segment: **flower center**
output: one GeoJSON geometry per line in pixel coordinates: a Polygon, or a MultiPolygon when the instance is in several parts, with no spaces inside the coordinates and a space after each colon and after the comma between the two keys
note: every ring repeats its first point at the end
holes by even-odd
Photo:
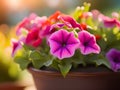
{"type": "Polygon", "coordinates": [[[116,63],[120,63],[120,59],[116,57],[115,59],[114,57],[114,62],[116,63]]]}
{"type": "Polygon", "coordinates": [[[84,46],[88,46],[88,41],[86,42],[84,42],[84,46]]]}
{"type": "Polygon", "coordinates": [[[65,47],[66,45],[65,41],[63,44],[62,42],[62,47],[65,47]]]}
{"type": "Polygon", "coordinates": [[[34,40],[37,40],[38,39],[38,35],[35,35],[34,38],[34,40]]]}

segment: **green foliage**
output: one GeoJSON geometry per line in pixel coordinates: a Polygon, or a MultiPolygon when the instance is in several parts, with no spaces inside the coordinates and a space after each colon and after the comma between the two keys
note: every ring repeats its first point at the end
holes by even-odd
{"type": "Polygon", "coordinates": [[[58,68],[59,67],[61,72],[64,77],[65,77],[70,70],[72,66],[72,64],[68,63],[60,63],[62,64],[58,64],[58,68]]]}
{"type": "Polygon", "coordinates": [[[51,65],[53,60],[49,58],[51,56],[48,56],[40,54],[41,53],[37,51],[33,51],[30,53],[30,57],[29,57],[32,62],[33,66],[38,69],[45,65],[46,66],[47,66],[51,65]],[[46,57],[46,58],[45,59],[45,57],[46,57]]]}
{"type": "Polygon", "coordinates": [[[29,59],[25,57],[18,56],[14,58],[14,61],[19,64],[21,69],[23,70],[27,68],[30,63],[29,59]]]}
{"type": "Polygon", "coordinates": [[[44,60],[43,56],[38,52],[36,51],[34,51],[30,53],[30,58],[34,67],[38,69],[43,66],[45,61],[44,60]]]}
{"type": "Polygon", "coordinates": [[[90,7],[90,3],[86,3],[85,1],[84,6],[80,7],[77,7],[75,11],[73,12],[73,16],[79,23],[80,19],[80,15],[81,16],[83,12],[88,12],[90,7]]]}

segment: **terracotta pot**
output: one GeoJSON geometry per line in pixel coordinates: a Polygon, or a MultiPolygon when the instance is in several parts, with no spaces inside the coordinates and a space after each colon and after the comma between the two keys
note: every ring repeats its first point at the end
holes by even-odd
{"type": "Polygon", "coordinates": [[[59,72],[53,71],[38,70],[31,67],[28,69],[31,74],[32,74],[37,90],[120,90],[120,72],[115,72],[104,70],[94,71],[93,69],[89,70],[88,69],[85,73],[81,68],[81,71],[71,72],[65,77],[67,78],[64,78],[59,72]]]}

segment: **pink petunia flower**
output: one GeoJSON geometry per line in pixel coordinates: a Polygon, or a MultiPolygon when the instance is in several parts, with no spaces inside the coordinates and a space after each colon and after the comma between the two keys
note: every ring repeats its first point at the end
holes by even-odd
{"type": "Polygon", "coordinates": [[[45,37],[49,37],[49,35],[50,35],[56,30],[53,28],[57,27],[61,27],[61,25],[63,26],[63,24],[56,24],[54,23],[56,23],[60,20],[58,19],[59,15],[63,14],[59,11],[57,11],[50,16],[48,18],[46,21],[46,22],[43,23],[41,30],[40,34],[39,32],[40,37],[44,38],[45,37]]]}
{"type": "Polygon", "coordinates": [[[105,17],[103,21],[105,27],[112,28],[117,25],[117,20],[113,18],[114,19],[106,17],[105,17]]]}
{"type": "Polygon", "coordinates": [[[100,14],[98,18],[100,22],[103,22],[104,26],[108,28],[112,28],[116,26],[118,26],[120,29],[120,21],[118,20],[116,19],[118,18],[112,18],[105,16],[102,14],[100,14]]]}
{"type": "Polygon", "coordinates": [[[80,24],[75,21],[71,16],[67,15],[61,15],[57,18],[59,18],[59,20],[61,20],[64,24],[70,28],[79,28],[80,30],[84,30],[83,29],[80,24]]]}
{"type": "Polygon", "coordinates": [[[23,21],[21,21],[17,28],[17,35],[20,35],[21,33],[21,29],[24,29],[28,31],[35,29],[40,29],[41,28],[43,23],[46,22],[47,18],[48,17],[42,16],[44,17],[40,17],[33,13],[31,14],[30,15],[30,16],[23,19],[23,21]]]}
{"type": "Polygon", "coordinates": [[[27,35],[26,39],[25,40],[25,44],[35,47],[37,47],[41,44],[42,40],[42,39],[39,35],[39,31],[41,30],[36,29],[35,30],[31,30],[27,35]]]}
{"type": "Polygon", "coordinates": [[[96,41],[95,36],[86,31],[82,30],[84,31],[80,31],[78,34],[78,36],[80,43],[79,47],[80,49],[82,54],[86,55],[92,53],[97,53],[97,55],[100,51],[100,47],[97,45],[96,41]]]}
{"type": "Polygon", "coordinates": [[[13,46],[12,52],[12,56],[14,56],[18,49],[19,51],[20,47],[21,49],[22,47],[21,41],[17,41],[16,39],[12,39],[12,48],[13,46]]]}
{"type": "Polygon", "coordinates": [[[75,37],[73,32],[69,32],[63,29],[59,30],[55,32],[50,36],[48,42],[49,40],[50,50],[51,54],[59,58],[60,59],[71,57],[73,56],[75,51],[79,44],[79,40],[76,38],[75,37]]]}

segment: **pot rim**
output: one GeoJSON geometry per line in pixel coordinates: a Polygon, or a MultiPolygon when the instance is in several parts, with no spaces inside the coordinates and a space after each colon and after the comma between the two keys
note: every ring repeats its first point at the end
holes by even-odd
{"type": "MultiPolygon", "coordinates": [[[[95,72],[85,72],[81,71],[83,72],[80,72],[76,71],[78,72],[72,71],[70,71],[67,75],[66,77],[80,77],[78,76],[86,77],[90,76],[93,77],[98,76],[102,76],[115,75],[119,74],[120,76],[120,72],[115,72],[111,71],[107,70],[109,71],[95,72]]],[[[61,73],[57,71],[52,71],[44,70],[36,69],[33,67],[29,67],[28,70],[30,73],[33,73],[38,75],[43,74],[46,76],[52,76],[63,77],[61,73]]]]}

